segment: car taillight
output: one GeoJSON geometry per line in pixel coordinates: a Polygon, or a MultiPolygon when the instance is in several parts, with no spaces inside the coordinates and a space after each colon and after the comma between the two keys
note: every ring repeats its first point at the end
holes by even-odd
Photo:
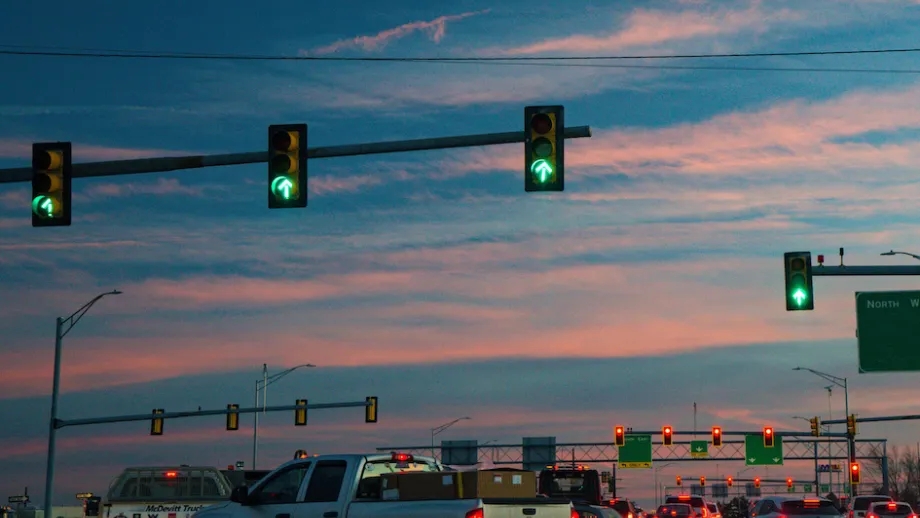
{"type": "Polygon", "coordinates": [[[877,514],[873,513],[869,513],[866,518],[879,518],[877,514]]]}
{"type": "MultiPolygon", "coordinates": [[[[465,514],[465,518],[484,518],[484,513],[483,508],[476,508],[469,511],[465,514]]],[[[577,513],[570,518],[578,518],[577,513]]]]}
{"type": "Polygon", "coordinates": [[[701,513],[700,513],[702,518],[708,518],[709,514],[709,513],[708,509],[704,507],[705,508],[701,508],[701,513]]]}
{"type": "Polygon", "coordinates": [[[854,518],[854,511],[852,510],[850,510],[848,514],[848,518],[854,518]]]}
{"type": "MultiPolygon", "coordinates": [[[[579,518],[579,515],[577,511],[573,508],[572,508],[570,512],[570,518],[579,518]]],[[[482,511],[480,508],[480,515],[476,517],[469,517],[469,516],[466,518],[483,518],[481,512],[482,511]]]]}

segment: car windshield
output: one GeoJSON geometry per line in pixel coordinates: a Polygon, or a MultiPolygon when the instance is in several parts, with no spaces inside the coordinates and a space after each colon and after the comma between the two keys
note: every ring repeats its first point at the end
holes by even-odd
{"type": "Polygon", "coordinates": [[[715,513],[719,512],[717,507],[716,504],[710,503],[706,505],[708,506],[707,507],[710,512],[715,513]]]}
{"type": "Polygon", "coordinates": [[[906,504],[897,504],[892,506],[887,503],[875,503],[872,507],[873,512],[879,515],[893,515],[912,514],[912,510],[910,506],[906,504]]]}
{"type": "Polygon", "coordinates": [[[619,500],[613,502],[611,506],[613,509],[621,513],[626,513],[630,512],[629,502],[623,500],[619,500]]]}
{"type": "Polygon", "coordinates": [[[667,505],[660,505],[655,513],[661,518],[674,517],[686,517],[692,515],[692,508],[687,504],[671,504],[667,505]]]}
{"type": "Polygon", "coordinates": [[[704,501],[702,497],[698,496],[691,496],[683,495],[681,496],[675,496],[667,497],[666,503],[680,503],[687,504],[695,508],[700,508],[704,506],[704,501]]]}
{"type": "Polygon", "coordinates": [[[882,496],[870,496],[868,497],[857,497],[854,502],[853,510],[863,511],[868,510],[870,504],[878,502],[884,502],[891,501],[891,498],[886,497],[882,496]]]}
{"type": "Polygon", "coordinates": [[[830,501],[813,499],[815,500],[806,499],[804,500],[790,500],[782,502],[782,513],[786,515],[840,515],[839,511],[830,501]]]}

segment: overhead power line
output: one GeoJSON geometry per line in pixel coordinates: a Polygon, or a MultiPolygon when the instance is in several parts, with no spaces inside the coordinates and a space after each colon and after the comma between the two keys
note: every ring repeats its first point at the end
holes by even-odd
{"type": "Polygon", "coordinates": [[[0,55],[45,56],[84,58],[161,59],[231,60],[244,61],[316,61],[339,62],[511,62],[534,61],[593,61],[638,60],[693,59],[815,56],[914,53],[920,53],[920,48],[902,48],[783,52],[700,54],[653,55],[564,56],[541,57],[523,56],[513,56],[499,57],[494,56],[466,57],[370,57],[261,55],[245,54],[225,54],[98,49],[48,48],[20,46],[0,45],[0,55]]]}

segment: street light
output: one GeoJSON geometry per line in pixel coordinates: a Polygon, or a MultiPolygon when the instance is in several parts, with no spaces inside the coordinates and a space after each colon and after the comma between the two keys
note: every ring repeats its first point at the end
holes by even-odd
{"type": "MultiPolygon", "coordinates": [[[[843,388],[845,397],[845,414],[849,417],[848,396],[848,391],[847,378],[836,376],[805,367],[796,367],[792,369],[798,371],[804,370],[812,373],[839,387],[843,388]]],[[[855,437],[847,437],[848,465],[855,461],[855,437]]],[[[850,494],[851,498],[856,496],[855,492],[856,488],[850,483],[850,494]]],[[[826,387],[830,392],[830,388],[826,387]]]]}
{"type": "MultiPolygon", "coordinates": [[[[294,371],[301,368],[312,368],[316,366],[308,363],[299,365],[269,376],[267,372],[267,364],[263,364],[263,376],[261,380],[256,380],[255,387],[255,407],[258,408],[259,404],[259,393],[261,389],[263,395],[262,408],[264,414],[267,403],[267,386],[279,380],[294,371]]],[[[251,470],[255,470],[256,466],[258,446],[258,435],[259,413],[254,411],[253,459],[251,470]]]]}
{"type": "Polygon", "coordinates": [[[654,467],[654,473],[655,495],[655,504],[657,508],[658,504],[659,506],[661,489],[658,477],[658,472],[663,469],[676,463],[671,462],[658,466],[654,467]]]}
{"type": "Polygon", "coordinates": [[[449,422],[431,429],[431,445],[432,457],[435,457],[435,436],[439,434],[452,426],[460,421],[465,420],[470,420],[472,417],[464,416],[466,417],[461,417],[449,422]]]}
{"type": "Polygon", "coordinates": [[[53,385],[52,389],[46,473],[44,503],[44,516],[51,517],[52,507],[55,451],[56,444],[57,412],[59,393],[62,344],[63,337],[74,327],[96,302],[108,295],[117,295],[123,293],[118,290],[114,290],[99,294],[66,318],[58,317],[56,321],[54,362],[53,373],[53,385]],[[65,322],[68,326],[64,328],[65,322]]]}
{"type": "Polygon", "coordinates": [[[904,255],[920,260],[920,255],[914,254],[908,252],[898,251],[896,251],[892,250],[888,252],[884,252],[879,255],[884,256],[904,255]]]}

